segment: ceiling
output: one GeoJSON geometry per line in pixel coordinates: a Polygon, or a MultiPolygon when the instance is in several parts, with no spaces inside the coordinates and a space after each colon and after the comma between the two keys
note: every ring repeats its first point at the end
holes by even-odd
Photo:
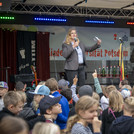
{"type": "Polygon", "coordinates": [[[127,9],[134,10],[134,0],[12,0],[12,2],[15,1],[25,1],[26,4],[36,4],[47,5],[51,5],[66,6],[73,6],[77,3],[81,1],[84,1],[80,4],[76,6],[90,7],[105,8],[117,8],[119,9],[125,6],[130,5],[132,6],[125,8],[123,9],[127,9]]]}

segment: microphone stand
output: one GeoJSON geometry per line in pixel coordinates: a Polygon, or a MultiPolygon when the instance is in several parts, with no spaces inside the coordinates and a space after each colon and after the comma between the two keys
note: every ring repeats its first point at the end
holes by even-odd
{"type": "Polygon", "coordinates": [[[53,53],[54,61],[55,74],[55,77],[58,82],[57,70],[57,68],[55,58],[55,53],[53,53]]]}
{"type": "Polygon", "coordinates": [[[8,85],[8,69],[10,69],[10,67],[3,67],[5,68],[0,68],[0,70],[6,70],[6,82],[8,85]]]}

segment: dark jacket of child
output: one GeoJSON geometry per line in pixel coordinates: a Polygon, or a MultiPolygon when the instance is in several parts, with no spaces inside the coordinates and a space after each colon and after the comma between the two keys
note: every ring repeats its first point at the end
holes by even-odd
{"type": "Polygon", "coordinates": [[[113,121],[118,117],[119,117],[123,115],[123,111],[119,112],[115,112],[108,108],[104,110],[102,114],[102,134],[108,134],[109,129],[113,121]]]}
{"type": "Polygon", "coordinates": [[[9,116],[15,116],[15,114],[14,114],[6,108],[2,108],[4,109],[0,111],[0,121],[4,118],[2,117],[9,116]]]}
{"type": "MultiPolygon", "coordinates": [[[[28,125],[30,130],[32,129],[37,122],[45,122],[46,120],[44,116],[36,116],[35,118],[28,120],[26,120],[26,121],[28,125]]],[[[1,110],[0,113],[0,121],[4,118],[2,117],[9,116],[17,116],[15,114],[10,111],[6,108],[3,108],[2,112],[1,110]]]]}
{"type": "Polygon", "coordinates": [[[120,116],[122,117],[118,117],[115,121],[114,120],[109,130],[109,133],[107,134],[133,134],[134,130],[134,118],[129,116],[120,116]]]}

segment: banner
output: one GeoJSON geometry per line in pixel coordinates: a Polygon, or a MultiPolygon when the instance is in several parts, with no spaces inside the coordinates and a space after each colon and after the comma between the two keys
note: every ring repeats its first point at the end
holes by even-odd
{"type": "MultiPolygon", "coordinates": [[[[129,60],[130,58],[130,29],[128,28],[111,28],[93,27],[75,27],[77,31],[78,35],[78,37],[82,43],[83,42],[85,45],[90,46],[91,46],[96,43],[93,38],[96,36],[102,40],[101,47],[100,49],[94,50],[96,51],[86,53],[86,59],[89,60],[119,60],[119,52],[120,42],[119,38],[121,38],[124,40],[123,47],[124,47],[123,52],[124,56],[124,60],[129,60]]],[[[37,30],[40,31],[47,31],[54,34],[51,34],[50,37],[50,48],[49,50],[50,60],[54,60],[54,57],[55,59],[56,60],[65,60],[63,56],[62,55],[62,44],[65,38],[69,28],[72,28],[68,26],[36,26],[37,30]],[[54,56],[52,55],[55,55],[55,57],[54,56]]]]}
{"type": "Polygon", "coordinates": [[[34,32],[18,31],[17,34],[17,58],[18,56],[17,63],[17,73],[20,74],[31,74],[32,70],[31,72],[31,67],[29,66],[34,65],[35,65],[36,59],[36,33],[34,32]]]}

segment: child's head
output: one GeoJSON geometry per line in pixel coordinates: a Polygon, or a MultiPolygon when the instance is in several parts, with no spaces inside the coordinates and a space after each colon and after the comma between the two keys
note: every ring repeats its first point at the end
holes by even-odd
{"type": "Polygon", "coordinates": [[[72,92],[70,88],[66,88],[68,89],[62,89],[60,93],[65,97],[66,97],[69,102],[72,98],[72,92]]]}
{"type": "Polygon", "coordinates": [[[46,96],[42,99],[41,100],[39,104],[40,113],[42,114],[57,115],[62,112],[61,105],[60,106],[59,102],[61,98],[61,96],[57,97],[55,97],[51,95],[47,96],[46,96]]]}
{"type": "Polygon", "coordinates": [[[92,98],[93,98],[98,101],[98,104],[100,100],[100,96],[95,92],[93,92],[92,98]]]}
{"type": "Polygon", "coordinates": [[[47,123],[39,122],[37,123],[36,123],[33,129],[32,134],[60,134],[60,130],[59,126],[53,123],[47,123]]]}
{"type": "Polygon", "coordinates": [[[96,118],[97,114],[98,106],[98,101],[89,96],[86,95],[81,97],[80,98],[75,105],[75,109],[76,115],[72,116],[68,119],[67,126],[66,130],[64,131],[69,132],[70,132],[74,124],[81,120],[84,122],[82,123],[89,124],[87,123],[92,123],[92,122],[95,116],[96,118]]]}
{"type": "Polygon", "coordinates": [[[101,85],[102,91],[104,93],[102,94],[106,96],[106,86],[105,85],[101,85]]]}
{"type": "Polygon", "coordinates": [[[113,110],[117,112],[123,111],[122,110],[123,102],[123,98],[120,92],[116,90],[114,90],[110,92],[109,95],[109,107],[113,110]]]}
{"type": "Polygon", "coordinates": [[[26,103],[27,97],[26,98],[26,93],[22,91],[17,91],[18,94],[20,94],[21,100],[23,103],[26,103]]]}
{"type": "Polygon", "coordinates": [[[84,85],[80,87],[78,91],[79,97],[81,97],[85,95],[87,95],[92,96],[93,94],[93,90],[91,86],[89,85],[84,85]]]}
{"type": "Polygon", "coordinates": [[[98,101],[89,96],[84,96],[80,97],[80,98],[76,104],[75,107],[76,115],[77,113],[78,117],[84,120],[89,123],[92,123],[93,118],[97,116],[98,105],[98,101]]]}
{"type": "Polygon", "coordinates": [[[8,86],[6,82],[2,81],[0,81],[0,97],[3,97],[8,91],[8,86]]]}
{"type": "Polygon", "coordinates": [[[129,97],[125,99],[124,106],[124,112],[130,113],[133,117],[134,115],[134,97],[129,97]]]}
{"type": "Polygon", "coordinates": [[[64,79],[60,79],[58,82],[58,88],[62,90],[63,89],[64,89],[68,88],[69,82],[64,79]]]}
{"type": "Polygon", "coordinates": [[[21,91],[25,92],[26,90],[26,84],[22,83],[24,82],[19,81],[17,82],[16,83],[14,90],[17,91],[21,91]]]}
{"type": "Polygon", "coordinates": [[[23,109],[24,103],[22,102],[22,98],[20,94],[14,91],[10,91],[6,93],[3,99],[4,103],[4,105],[8,110],[17,115],[18,113],[19,115],[19,112],[23,109]]]}
{"type": "Polygon", "coordinates": [[[29,131],[27,123],[22,119],[17,117],[7,116],[3,118],[0,123],[0,133],[3,134],[29,134],[29,131]]]}
{"type": "Polygon", "coordinates": [[[34,101],[37,103],[35,104],[39,104],[40,100],[45,96],[48,96],[50,94],[50,90],[47,86],[43,85],[38,85],[35,90],[34,92],[30,92],[28,93],[34,94],[34,101]]]}
{"type": "Polygon", "coordinates": [[[110,85],[108,86],[107,86],[105,90],[106,96],[107,97],[109,97],[109,93],[114,90],[118,90],[117,89],[114,85],[110,85]]]}
{"type": "Polygon", "coordinates": [[[119,88],[123,88],[121,87],[125,85],[129,85],[129,84],[128,80],[122,80],[121,82],[120,80],[119,87],[119,88]]]}
{"type": "Polygon", "coordinates": [[[45,85],[49,88],[51,92],[58,90],[58,83],[55,78],[51,78],[47,80],[45,85]]]}

